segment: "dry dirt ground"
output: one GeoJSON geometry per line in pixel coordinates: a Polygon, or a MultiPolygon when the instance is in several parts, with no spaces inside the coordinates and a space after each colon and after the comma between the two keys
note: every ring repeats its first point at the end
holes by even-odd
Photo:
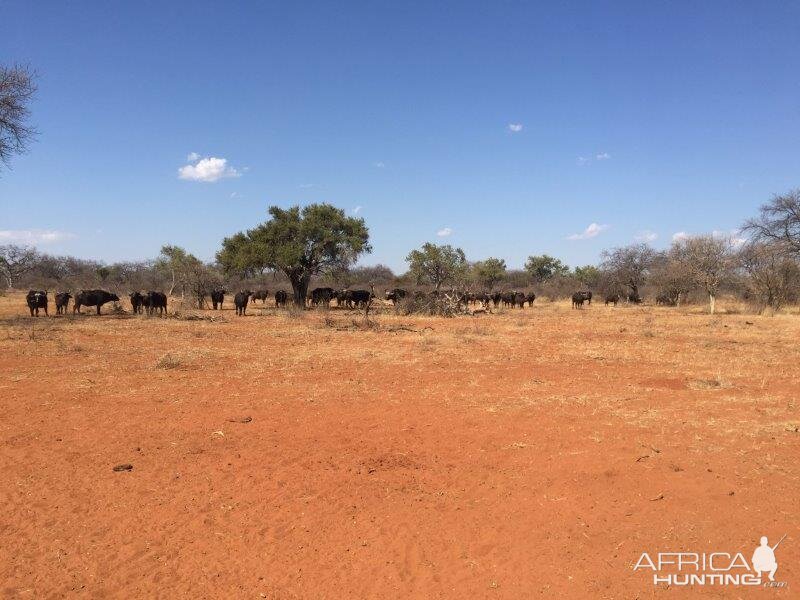
{"type": "Polygon", "coordinates": [[[548,304],[486,316],[448,319],[378,315],[374,329],[353,326],[357,315],[333,310],[295,314],[258,307],[239,319],[229,305],[211,321],[119,315],[29,318],[20,293],[0,298],[0,596],[11,598],[506,598],[797,597],[800,592],[800,413],[800,315],[700,314],[700,309],[594,306],[572,311],[567,304],[548,304]],[[643,551],[742,552],[749,560],[762,534],[774,541],[788,534],[776,553],[783,590],[654,587],[651,573],[631,569],[643,551]],[[112,468],[126,462],[134,469],[117,473],[112,468]]]}

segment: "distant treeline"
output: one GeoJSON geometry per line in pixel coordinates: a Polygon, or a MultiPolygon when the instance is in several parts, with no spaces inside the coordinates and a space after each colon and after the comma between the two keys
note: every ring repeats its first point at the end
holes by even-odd
{"type": "Polygon", "coordinates": [[[509,269],[500,257],[469,262],[461,249],[446,245],[426,244],[408,254],[408,271],[398,275],[385,265],[353,266],[358,255],[370,251],[367,228],[362,219],[347,218],[341,210],[326,204],[285,210],[272,207],[273,220],[224,240],[214,263],[205,263],[178,246],[164,246],[159,256],[150,261],[106,263],[67,256],[53,256],[31,248],[12,245],[0,246],[0,271],[8,288],[63,291],[102,287],[120,294],[140,290],[157,290],[199,302],[214,289],[286,290],[305,301],[307,289],[320,286],[342,289],[371,288],[381,295],[385,289],[457,289],[473,291],[518,290],[554,300],[567,298],[577,290],[591,290],[600,295],[618,295],[623,298],[650,299],[676,305],[700,300],[708,302],[712,313],[718,294],[731,294],[760,308],[777,308],[800,301],[800,189],[775,198],[761,208],[759,217],[747,222],[737,235],[714,234],[679,237],[668,250],[659,251],[643,243],[604,250],[600,264],[572,268],[553,256],[530,255],[523,269],[509,269]]]}

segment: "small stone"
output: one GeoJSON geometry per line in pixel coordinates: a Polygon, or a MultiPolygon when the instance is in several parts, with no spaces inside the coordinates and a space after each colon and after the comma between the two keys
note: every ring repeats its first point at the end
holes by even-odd
{"type": "Polygon", "coordinates": [[[120,464],[113,467],[113,471],[118,472],[129,471],[133,470],[133,465],[129,464],[120,464]]]}
{"type": "Polygon", "coordinates": [[[227,420],[230,422],[241,423],[248,423],[252,421],[252,417],[248,416],[243,416],[245,417],[235,417],[227,420]]]}

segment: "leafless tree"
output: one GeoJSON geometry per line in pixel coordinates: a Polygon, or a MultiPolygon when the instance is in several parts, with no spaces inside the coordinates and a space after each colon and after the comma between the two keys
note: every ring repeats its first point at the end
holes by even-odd
{"type": "Polygon", "coordinates": [[[7,285],[9,289],[13,288],[15,281],[22,275],[30,271],[36,267],[39,259],[39,254],[35,249],[11,244],[0,246],[0,271],[6,280],[7,285]]]}
{"type": "Polygon", "coordinates": [[[733,263],[732,242],[730,238],[711,235],[700,235],[686,238],[675,242],[671,251],[676,260],[682,265],[686,273],[690,275],[694,282],[708,294],[709,300],[709,309],[711,314],[715,313],[716,298],[719,287],[731,274],[733,263]]]}
{"type": "Polygon", "coordinates": [[[782,195],[775,195],[771,201],[761,206],[759,217],[746,221],[742,231],[749,234],[757,241],[766,241],[781,242],[784,249],[796,254],[800,254],[800,189],[796,189],[782,195]]]}
{"type": "Polygon", "coordinates": [[[34,137],[36,133],[35,129],[27,123],[30,112],[29,105],[36,91],[35,75],[28,67],[19,66],[5,67],[0,65],[0,163],[9,164],[11,156],[26,151],[28,144],[34,137]]]}
{"type": "Polygon", "coordinates": [[[795,298],[800,290],[800,264],[797,259],[787,254],[785,247],[781,243],[751,242],[741,249],[738,255],[738,263],[747,278],[747,284],[750,292],[759,302],[762,310],[768,306],[775,310],[795,298]]]}
{"type": "Polygon", "coordinates": [[[631,296],[639,297],[639,289],[645,282],[657,253],[649,246],[644,243],[615,248],[602,253],[602,268],[617,285],[626,286],[630,289],[631,296]]]}
{"type": "Polygon", "coordinates": [[[684,297],[691,291],[695,284],[692,274],[685,268],[675,247],[669,251],[659,253],[655,259],[651,271],[651,283],[658,288],[660,294],[666,295],[676,306],[680,306],[684,297]]]}

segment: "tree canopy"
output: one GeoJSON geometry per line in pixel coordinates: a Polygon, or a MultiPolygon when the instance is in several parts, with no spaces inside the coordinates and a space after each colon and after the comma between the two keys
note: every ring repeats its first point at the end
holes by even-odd
{"type": "Polygon", "coordinates": [[[39,253],[35,249],[11,244],[0,246],[0,272],[6,280],[8,288],[12,288],[17,278],[36,267],[40,257],[39,253]]]}
{"type": "Polygon", "coordinates": [[[216,258],[226,272],[245,275],[267,269],[282,271],[292,284],[295,305],[304,306],[309,283],[313,276],[345,269],[354,263],[361,254],[371,252],[368,229],[363,219],[346,216],[344,211],[329,204],[313,204],[302,208],[298,206],[286,209],[275,206],[268,208],[271,219],[249,230],[224,239],[216,258]]]}
{"type": "Polygon", "coordinates": [[[744,226],[743,231],[750,234],[758,241],[768,241],[782,243],[789,250],[800,255],[800,188],[781,195],[774,196],[772,200],[760,207],[760,213],[758,217],[747,221],[744,226]]]}
{"type": "Polygon", "coordinates": [[[416,280],[418,284],[431,284],[438,291],[443,284],[452,284],[462,279],[466,274],[468,267],[465,255],[462,249],[453,247],[449,245],[438,245],[426,242],[422,247],[409,253],[406,260],[409,264],[409,272],[416,280]]]}
{"type": "Polygon", "coordinates": [[[484,288],[491,291],[498,282],[502,281],[506,274],[507,268],[504,260],[497,258],[488,258],[484,260],[476,262],[473,266],[473,272],[475,280],[484,288]]]}
{"type": "Polygon", "coordinates": [[[33,73],[27,68],[18,66],[10,67],[0,66],[0,163],[8,164],[12,155],[24,152],[37,132],[28,124],[29,110],[29,105],[36,91],[33,73]]]}
{"type": "Polygon", "coordinates": [[[611,249],[602,253],[602,267],[610,276],[616,285],[623,285],[629,287],[632,295],[639,296],[639,289],[645,282],[656,256],[656,251],[646,244],[642,243],[611,249]]]}
{"type": "Polygon", "coordinates": [[[569,272],[569,267],[560,260],[544,253],[543,255],[529,256],[524,267],[525,269],[537,283],[543,283],[551,279],[556,276],[566,276],[569,272]]]}
{"type": "Polygon", "coordinates": [[[574,276],[584,285],[591,288],[597,286],[601,278],[600,270],[595,265],[587,265],[583,266],[579,266],[574,268],[574,276]]]}
{"type": "Polygon", "coordinates": [[[674,242],[672,251],[685,272],[689,274],[698,286],[702,287],[708,295],[710,313],[714,314],[717,291],[720,285],[730,274],[732,266],[732,247],[730,239],[711,235],[699,235],[674,242]]]}

